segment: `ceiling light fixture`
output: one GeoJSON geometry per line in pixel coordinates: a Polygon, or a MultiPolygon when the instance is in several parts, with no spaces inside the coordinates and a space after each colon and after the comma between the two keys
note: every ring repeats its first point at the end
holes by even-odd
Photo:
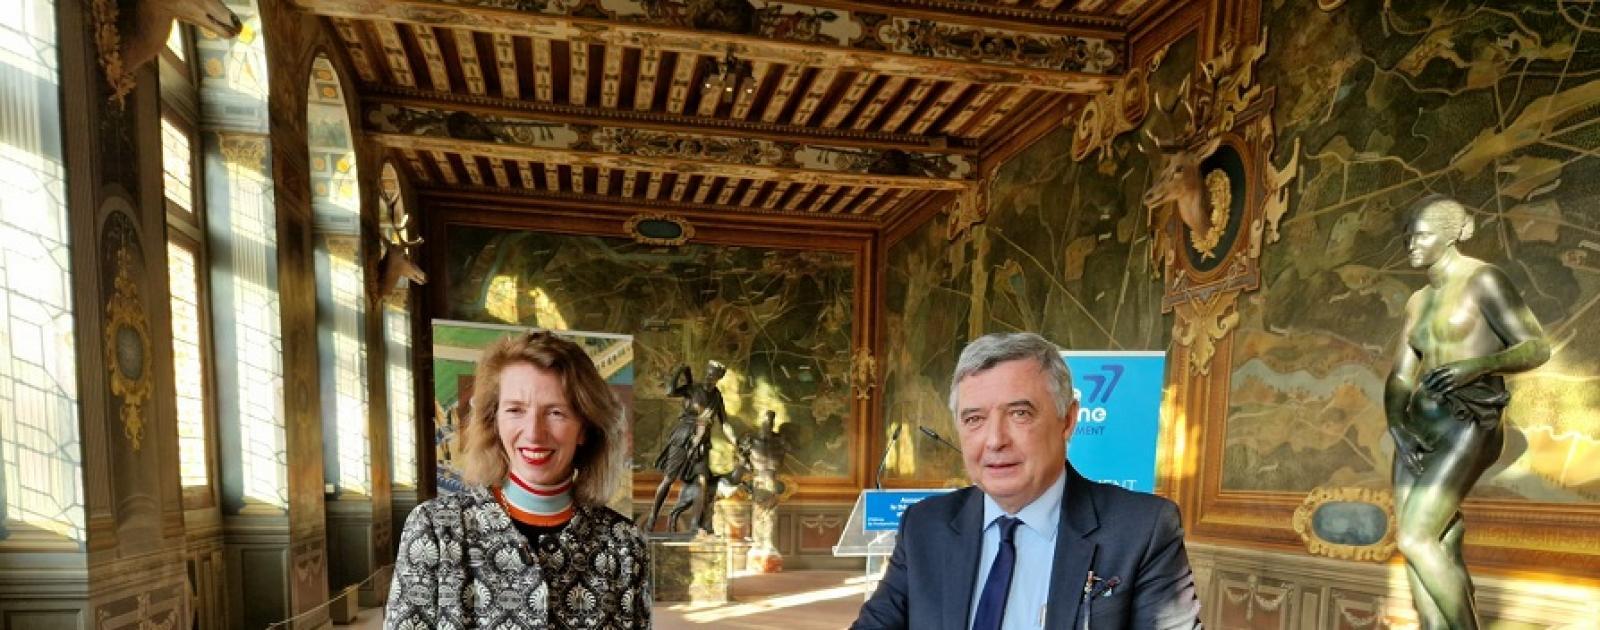
{"type": "Polygon", "coordinates": [[[740,60],[734,56],[732,47],[730,46],[721,62],[707,58],[702,61],[705,66],[703,88],[707,92],[721,92],[729,96],[742,89],[745,94],[753,94],[757,88],[751,62],[744,60],[740,60]]]}

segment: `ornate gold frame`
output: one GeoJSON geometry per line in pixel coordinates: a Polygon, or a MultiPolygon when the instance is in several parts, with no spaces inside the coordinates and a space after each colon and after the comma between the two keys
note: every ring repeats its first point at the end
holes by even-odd
{"type": "Polygon", "coordinates": [[[103,340],[112,393],[122,399],[121,417],[125,435],[130,441],[133,452],[141,449],[144,428],[142,405],[151,392],[152,352],[147,320],[140,302],[132,269],[134,262],[128,245],[125,241],[116,251],[115,292],[106,304],[106,322],[103,332],[103,340]],[[136,368],[136,378],[130,378],[124,365],[118,351],[120,334],[125,330],[131,330],[137,337],[140,348],[140,363],[136,368]]]}
{"type": "Polygon", "coordinates": [[[663,246],[680,246],[688,242],[694,235],[695,231],[693,225],[683,218],[675,215],[656,213],[641,213],[628,218],[624,225],[624,231],[636,242],[643,244],[663,246]],[[654,238],[642,235],[636,230],[640,223],[651,220],[668,222],[675,224],[681,229],[682,233],[679,237],[671,239],[654,238]]]}
{"type": "Polygon", "coordinates": [[[1309,553],[1339,559],[1378,562],[1383,562],[1393,555],[1396,548],[1395,533],[1396,518],[1393,507],[1393,497],[1390,491],[1356,487],[1319,487],[1308,493],[1303,503],[1295,510],[1292,521],[1293,528],[1305,543],[1309,553]],[[1382,510],[1386,518],[1386,529],[1379,541],[1375,544],[1359,546],[1330,542],[1317,535],[1311,522],[1316,510],[1330,502],[1356,502],[1375,506],[1382,510]]]}

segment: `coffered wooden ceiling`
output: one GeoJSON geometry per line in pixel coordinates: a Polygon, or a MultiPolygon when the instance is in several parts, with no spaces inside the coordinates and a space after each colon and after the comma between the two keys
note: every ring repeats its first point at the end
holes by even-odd
{"type": "Polygon", "coordinates": [[[1127,34],[1176,0],[814,0],[774,3],[728,0],[296,0],[303,8],[324,16],[345,46],[343,53],[356,74],[364,129],[409,170],[414,187],[426,195],[516,199],[522,208],[528,198],[618,208],[709,211],[737,216],[792,215],[844,223],[882,225],[937,195],[972,188],[984,159],[1040,115],[1061,116],[1069,103],[1105,89],[1128,67],[1127,34]],[[704,87],[731,52],[749,77],[731,90],[704,87]]]}

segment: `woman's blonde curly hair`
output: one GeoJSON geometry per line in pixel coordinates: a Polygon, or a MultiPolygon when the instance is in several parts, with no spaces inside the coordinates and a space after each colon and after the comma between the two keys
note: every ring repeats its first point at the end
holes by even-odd
{"type": "Polygon", "coordinates": [[[509,466],[505,448],[499,437],[496,415],[500,392],[500,375],[507,366],[523,362],[561,377],[566,396],[583,422],[584,439],[574,454],[574,495],[579,502],[590,505],[605,505],[613,488],[624,442],[621,438],[622,408],[588,355],[578,344],[562,339],[547,331],[534,331],[500,339],[486,348],[478,361],[469,408],[456,439],[464,482],[485,486],[497,486],[507,477],[509,466]]]}

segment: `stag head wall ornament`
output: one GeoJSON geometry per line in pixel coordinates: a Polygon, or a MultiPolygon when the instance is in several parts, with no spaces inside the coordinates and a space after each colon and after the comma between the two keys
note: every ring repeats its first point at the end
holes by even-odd
{"type": "Polygon", "coordinates": [[[1174,213],[1204,258],[1218,256],[1213,250],[1228,217],[1213,211],[1205,203],[1208,186],[1200,167],[1220,146],[1223,136],[1233,131],[1241,113],[1262,101],[1262,87],[1254,82],[1254,65],[1263,57],[1268,37],[1264,31],[1259,42],[1240,50],[1232,39],[1223,42],[1219,54],[1201,65],[1200,75],[1182,82],[1172,103],[1164,107],[1159,94],[1152,97],[1156,109],[1173,113],[1180,108],[1184,111],[1178,131],[1169,138],[1160,138],[1148,127],[1138,147],[1151,156],[1154,163],[1152,182],[1143,197],[1143,202],[1150,212],[1149,226],[1155,236],[1154,273],[1159,275],[1177,261],[1178,251],[1173,234],[1166,231],[1174,213]]]}
{"type": "Polygon", "coordinates": [[[224,38],[233,38],[242,31],[243,25],[237,16],[220,0],[135,0],[126,16],[122,15],[118,0],[93,0],[92,14],[97,55],[110,91],[109,99],[120,108],[135,85],[134,74],[145,63],[156,57],[165,45],[174,21],[191,24],[224,38]]]}
{"type": "Polygon", "coordinates": [[[413,217],[409,212],[404,211],[398,195],[393,193],[384,193],[379,195],[387,230],[382,242],[383,250],[378,262],[378,274],[368,274],[369,282],[376,281],[369,288],[369,298],[373,304],[377,304],[389,296],[398,286],[402,278],[418,284],[426,284],[427,276],[413,261],[412,249],[422,244],[423,238],[409,236],[413,217]]]}

